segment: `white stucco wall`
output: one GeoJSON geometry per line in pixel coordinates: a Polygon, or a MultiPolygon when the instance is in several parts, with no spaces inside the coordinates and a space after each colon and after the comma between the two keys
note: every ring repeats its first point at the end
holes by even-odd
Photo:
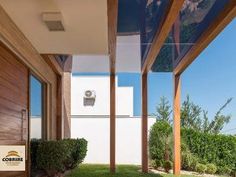
{"type": "MultiPolygon", "coordinates": [[[[73,75],[72,78],[71,99],[71,114],[74,115],[109,115],[110,111],[109,104],[110,106],[110,81],[108,76],[83,76],[73,75]],[[94,106],[84,106],[83,102],[84,94],[86,90],[94,90],[96,93],[96,98],[94,106]]],[[[116,81],[116,96],[117,100],[116,105],[117,115],[124,115],[133,116],[133,88],[131,87],[118,87],[116,81]]]]}
{"type": "Polygon", "coordinates": [[[30,138],[33,139],[31,138],[41,139],[42,133],[41,128],[42,130],[42,121],[41,117],[37,116],[33,116],[32,118],[31,116],[30,123],[30,127],[31,125],[30,132],[30,138]]]}
{"type": "MultiPolygon", "coordinates": [[[[92,117],[80,118],[71,118],[71,138],[85,138],[88,142],[88,151],[84,163],[101,164],[109,164],[109,154],[110,150],[109,143],[110,145],[109,132],[109,121],[110,121],[108,117],[100,118],[96,118],[92,117]]],[[[141,117],[132,117],[130,118],[116,118],[116,164],[132,164],[141,165],[141,117]]],[[[31,138],[41,138],[41,118],[31,118],[31,138]]],[[[155,123],[156,119],[154,118],[148,118],[148,130],[155,123]]]]}
{"type": "MultiPolygon", "coordinates": [[[[109,76],[72,76],[72,104],[71,110],[72,114],[71,123],[71,138],[85,138],[88,142],[88,152],[84,162],[86,163],[109,164],[110,142],[109,135],[110,137],[109,100],[109,76]],[[95,90],[96,94],[96,101],[94,106],[84,106],[83,101],[85,90],[95,90]]],[[[117,82],[116,83],[116,111],[117,116],[116,121],[116,164],[132,164],[141,165],[141,117],[133,117],[133,87],[118,87],[117,82]]],[[[41,128],[41,118],[31,118],[31,137],[40,138],[41,128]]],[[[151,116],[148,120],[148,130],[155,123],[156,119],[151,116]]]]}
{"type": "MultiPolygon", "coordinates": [[[[88,152],[84,162],[87,163],[105,164],[109,164],[109,151],[110,153],[109,146],[110,142],[109,137],[109,118],[92,118],[86,117],[88,118],[72,118],[71,124],[72,134],[72,138],[85,138],[88,142],[88,152]]],[[[141,117],[133,117],[131,118],[117,118],[116,121],[116,164],[134,164],[141,165],[141,117]]],[[[149,129],[155,123],[156,119],[154,118],[149,118],[148,125],[149,129]]]]}
{"type": "MultiPolygon", "coordinates": [[[[109,164],[110,140],[109,138],[110,134],[110,121],[109,117],[110,111],[110,80],[109,76],[92,76],[72,75],[72,100],[71,111],[72,115],[71,126],[71,131],[72,138],[85,138],[88,142],[88,153],[85,160],[85,163],[109,164]],[[94,90],[96,93],[96,100],[94,106],[84,106],[83,100],[84,98],[84,94],[86,90],[94,90]]],[[[121,164],[141,164],[141,117],[133,117],[133,108],[134,104],[133,93],[133,87],[119,87],[117,83],[117,76],[116,79],[116,116],[117,114],[116,123],[116,163],[121,164]]],[[[149,118],[149,129],[154,123],[156,118],[149,118]]]]}

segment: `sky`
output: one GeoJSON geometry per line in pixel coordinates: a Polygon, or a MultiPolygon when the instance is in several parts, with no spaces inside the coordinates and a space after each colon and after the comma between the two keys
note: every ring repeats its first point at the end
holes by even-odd
{"type": "MultiPolygon", "coordinates": [[[[213,118],[218,109],[225,103],[227,99],[232,97],[233,100],[222,113],[232,115],[232,121],[223,129],[222,133],[236,133],[236,55],[236,19],[230,23],[215,39],[195,60],[184,72],[181,77],[181,101],[185,100],[187,95],[189,95],[191,100],[192,101],[200,106],[209,113],[209,117],[213,118]]],[[[173,92],[173,82],[171,73],[149,73],[148,78],[148,108],[149,114],[154,113],[157,105],[159,102],[162,96],[166,97],[172,106],[173,92]]],[[[132,86],[134,89],[134,115],[140,116],[141,106],[140,74],[136,73],[131,74],[125,73],[118,73],[118,86],[132,86]]],[[[31,115],[41,115],[41,83],[31,76],[31,115]]]]}
{"type": "Polygon", "coordinates": [[[30,98],[31,112],[31,116],[41,116],[42,112],[42,84],[33,76],[31,76],[30,79],[31,84],[30,85],[30,98]]]}
{"type": "MultiPolygon", "coordinates": [[[[189,95],[192,101],[200,106],[205,110],[207,110],[210,118],[213,118],[218,109],[225,103],[227,99],[232,97],[233,100],[222,113],[232,115],[232,121],[221,131],[224,133],[236,133],[236,61],[236,18],[218,35],[215,39],[195,60],[184,72],[181,77],[181,101],[185,100],[187,95],[189,95]]],[[[149,114],[154,113],[156,106],[160,101],[160,97],[165,96],[170,102],[172,105],[173,93],[173,81],[171,73],[150,73],[148,77],[148,108],[149,114]]],[[[140,74],[118,74],[119,78],[119,86],[134,86],[134,115],[140,115],[141,106],[140,81],[140,74]]]]}

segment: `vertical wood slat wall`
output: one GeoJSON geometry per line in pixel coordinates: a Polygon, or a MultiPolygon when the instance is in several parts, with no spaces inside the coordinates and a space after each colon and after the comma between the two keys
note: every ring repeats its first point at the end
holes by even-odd
{"type": "MultiPolygon", "coordinates": [[[[16,57],[1,44],[0,45],[0,145],[17,145],[15,144],[24,145],[28,144],[28,99],[29,77],[29,72],[27,68],[23,64],[18,61],[16,57]]],[[[0,172],[0,176],[8,177],[9,176],[15,177],[18,176],[27,176],[26,172],[0,172]]]]}

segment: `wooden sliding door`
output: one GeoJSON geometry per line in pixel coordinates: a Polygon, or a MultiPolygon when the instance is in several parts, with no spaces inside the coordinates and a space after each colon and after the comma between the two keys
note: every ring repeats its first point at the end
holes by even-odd
{"type": "MultiPolygon", "coordinates": [[[[0,145],[15,145],[19,144],[28,146],[28,116],[29,98],[28,100],[29,92],[29,72],[27,68],[22,63],[18,61],[17,57],[7,49],[4,45],[0,43],[0,145]]],[[[10,177],[27,176],[27,172],[0,172],[0,177],[10,177]]],[[[25,163],[28,164],[28,162],[25,163]]]]}

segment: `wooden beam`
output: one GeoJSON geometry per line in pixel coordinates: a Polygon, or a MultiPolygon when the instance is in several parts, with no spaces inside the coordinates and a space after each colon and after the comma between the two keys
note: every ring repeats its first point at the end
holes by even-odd
{"type": "Polygon", "coordinates": [[[117,26],[118,6],[118,0],[107,0],[108,26],[108,49],[109,53],[110,71],[110,170],[113,174],[116,170],[116,165],[115,160],[116,162],[115,153],[116,149],[115,146],[116,138],[115,140],[116,134],[116,107],[116,100],[115,89],[116,85],[115,82],[116,64],[115,66],[116,60],[116,44],[117,26]]]}
{"type": "Polygon", "coordinates": [[[63,69],[64,72],[67,72],[71,73],[72,71],[72,55],[68,55],[68,56],[64,64],[63,69]]]}
{"type": "Polygon", "coordinates": [[[108,49],[110,60],[110,72],[111,74],[115,74],[116,55],[116,44],[117,26],[118,8],[118,0],[107,0],[108,16],[108,49]]]}
{"type": "Polygon", "coordinates": [[[148,88],[147,73],[143,73],[145,74],[142,74],[142,85],[141,83],[142,89],[142,121],[141,125],[142,131],[141,130],[142,134],[141,137],[143,138],[141,139],[142,145],[142,172],[147,173],[148,173],[148,88]]]}
{"type": "Polygon", "coordinates": [[[175,75],[173,76],[174,84],[174,93],[173,110],[174,128],[174,168],[173,168],[175,176],[176,175],[180,175],[181,163],[181,159],[180,155],[181,153],[180,136],[180,110],[181,104],[180,100],[181,94],[181,86],[180,75],[175,75]]]}
{"type": "Polygon", "coordinates": [[[142,67],[142,73],[147,73],[151,68],[156,59],[156,58],[160,51],[175,21],[177,16],[178,16],[183,4],[184,0],[172,0],[170,3],[169,8],[167,11],[165,18],[163,18],[162,22],[154,37],[152,44],[147,55],[145,59],[145,61],[142,67]]]}
{"type": "Polygon", "coordinates": [[[42,58],[44,58],[44,59],[47,63],[53,70],[55,73],[62,76],[63,72],[63,70],[59,64],[56,60],[55,56],[50,54],[49,55],[47,54],[41,54],[42,58]]]}
{"type": "Polygon", "coordinates": [[[188,52],[182,59],[174,69],[174,74],[177,75],[181,74],[196,58],[209,44],[231,21],[235,18],[236,14],[236,2],[235,0],[231,0],[228,4],[224,9],[212,23],[204,32],[199,38],[193,46],[188,52]]]}
{"type": "Polygon", "coordinates": [[[48,64],[53,70],[55,73],[62,76],[63,74],[63,72],[72,72],[72,55],[64,55],[62,56],[66,57],[62,62],[59,58],[59,55],[57,54],[41,54],[41,55],[48,64]]]}
{"type": "Polygon", "coordinates": [[[115,75],[111,74],[110,77],[110,170],[113,174],[115,172],[116,168],[116,163],[115,165],[116,157],[115,153],[116,149],[115,147],[116,141],[116,113],[115,106],[116,101],[115,96],[116,98],[115,91],[115,86],[116,88],[115,81],[115,75]]]}

